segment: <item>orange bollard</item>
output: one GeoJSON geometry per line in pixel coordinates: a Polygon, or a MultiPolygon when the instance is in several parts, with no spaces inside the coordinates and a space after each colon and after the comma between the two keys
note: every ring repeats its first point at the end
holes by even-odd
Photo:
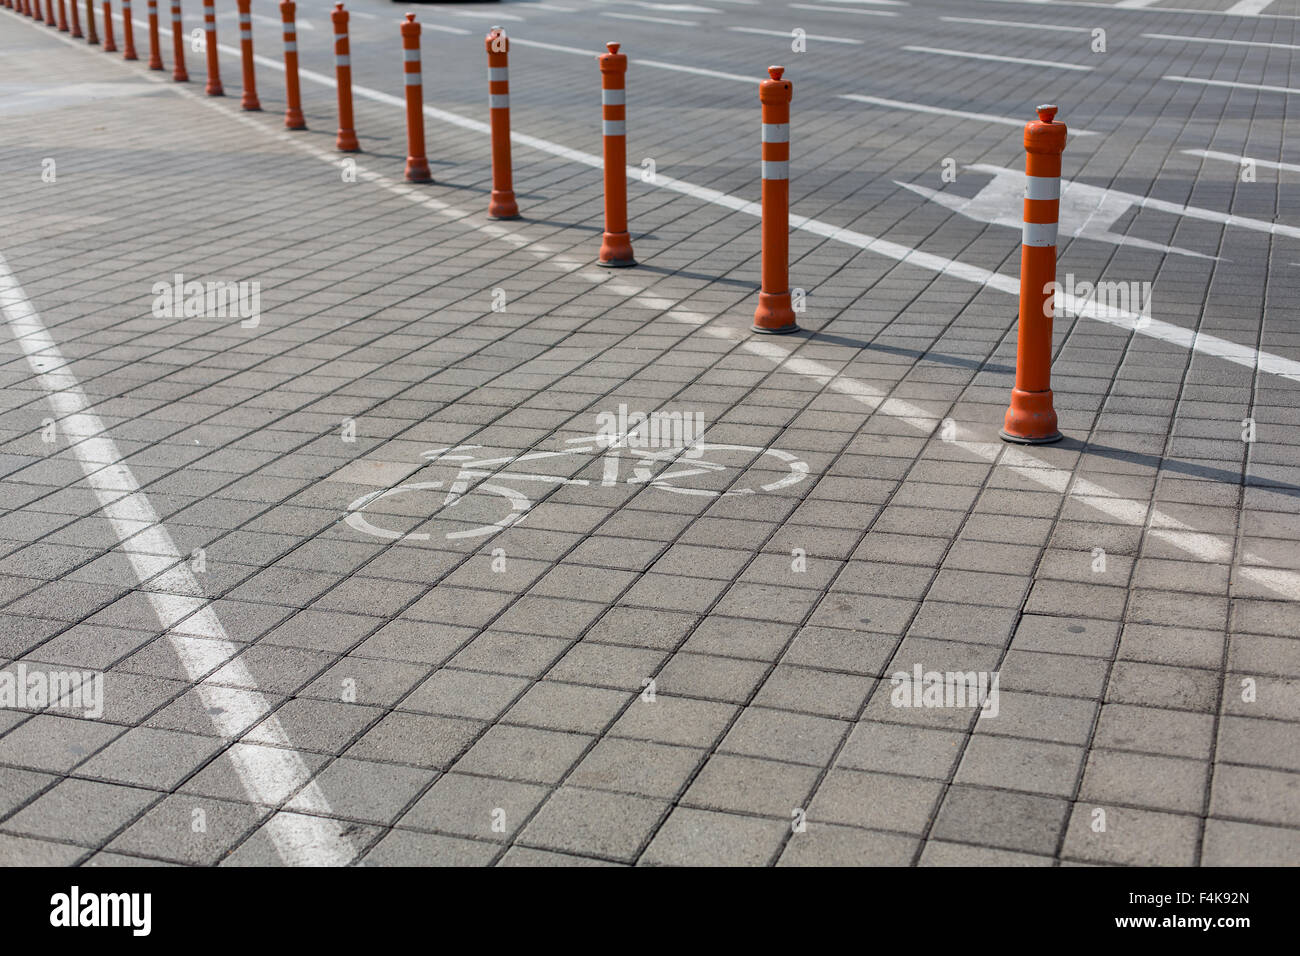
{"type": "Polygon", "coordinates": [[[53,27],[57,27],[54,11],[53,0],[46,0],[46,8],[45,21],[46,25],[53,27]]]}
{"type": "Polygon", "coordinates": [[[508,72],[508,59],[509,41],[501,27],[494,26],[484,39],[488,59],[489,101],[493,187],[489,204],[488,217],[494,219],[520,219],[512,182],[508,72]]]}
{"type": "Polygon", "coordinates": [[[609,41],[606,54],[597,55],[602,81],[602,128],[604,167],[605,226],[597,265],[610,268],[636,266],[628,231],[626,189],[625,82],[627,56],[618,52],[621,44],[609,41]]]}
{"type": "Polygon", "coordinates": [[[150,51],[149,70],[163,70],[164,66],[160,53],[159,25],[157,7],[157,0],[147,0],[148,6],[148,16],[150,51]]]}
{"type": "Polygon", "coordinates": [[[412,182],[433,182],[425,151],[425,137],[423,120],[422,81],[420,54],[420,24],[415,21],[415,14],[407,13],[405,22],[400,24],[403,47],[405,96],[407,115],[408,139],[408,155],[405,168],[405,179],[412,182]]]}
{"type": "Polygon", "coordinates": [[[206,62],[207,62],[207,82],[205,88],[205,93],[210,96],[223,96],[224,92],[219,74],[217,40],[214,0],[203,0],[206,62]]]}
{"type": "Polygon", "coordinates": [[[347,28],[349,15],[340,1],[330,15],[334,26],[336,77],[339,113],[339,127],[336,139],[336,147],[339,151],[356,152],[360,150],[354,127],[350,64],[350,54],[347,28]]]}
{"type": "Polygon", "coordinates": [[[184,34],[183,30],[181,4],[180,0],[171,0],[171,14],[174,63],[173,80],[177,82],[188,82],[189,78],[186,68],[184,54],[184,34]]]}
{"type": "Polygon", "coordinates": [[[58,0],[58,5],[57,28],[60,32],[69,32],[66,7],[66,0],[58,0]]]}
{"type": "Polygon", "coordinates": [[[784,67],[770,66],[768,79],[759,83],[762,114],[761,172],[761,287],[752,331],[770,334],[784,334],[798,331],[789,288],[788,264],[789,210],[789,126],[792,83],[782,79],[784,67]]]}
{"type": "Polygon", "coordinates": [[[103,0],[104,39],[103,48],[103,52],[116,52],[117,48],[114,39],[113,26],[111,12],[111,0],[103,0]]]}
{"type": "Polygon", "coordinates": [[[94,0],[85,0],[85,8],[87,24],[87,34],[86,38],[89,45],[98,45],[99,41],[94,14],[94,0]]]}
{"type": "Polygon", "coordinates": [[[253,42],[251,26],[251,0],[237,0],[240,29],[240,36],[243,82],[243,91],[241,101],[242,109],[249,111],[261,111],[260,102],[257,96],[255,85],[253,42]]]}
{"type": "Polygon", "coordinates": [[[287,104],[284,123],[285,127],[291,130],[305,130],[307,126],[301,108],[295,21],[296,5],[292,0],[283,0],[280,4],[282,19],[287,104]]]}
{"type": "Polygon", "coordinates": [[[77,0],[68,0],[70,8],[70,21],[71,23],[70,36],[74,38],[80,38],[83,36],[77,4],[77,0]]]}
{"type": "Polygon", "coordinates": [[[134,44],[133,31],[132,0],[121,0],[124,39],[123,54],[124,59],[133,61],[138,59],[137,53],[134,44]]]}
{"type": "Polygon", "coordinates": [[[1019,444],[1046,444],[1061,440],[1050,385],[1056,268],[1056,247],[1062,156],[1068,131],[1064,123],[1054,122],[1057,106],[1041,105],[1036,108],[1039,119],[1025,125],[1024,144],[1027,154],[1015,386],[1000,435],[1006,441],[1019,444]]]}

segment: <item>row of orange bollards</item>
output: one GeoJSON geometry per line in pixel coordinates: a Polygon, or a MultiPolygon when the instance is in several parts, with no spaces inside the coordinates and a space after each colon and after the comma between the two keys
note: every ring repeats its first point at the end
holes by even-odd
{"type": "MultiPolygon", "coordinates": [[[[1043,444],[1060,440],[1050,381],[1061,161],[1066,139],[1066,125],[1055,121],[1056,106],[1038,106],[1038,120],[1025,125],[1024,140],[1027,158],[1015,385],[1000,436],[1014,443],[1043,444]]],[[[780,66],[772,66],[758,88],[761,107],[761,286],[753,326],[755,333],[784,334],[798,330],[789,281],[789,184],[791,83],[780,66]]],[[[610,268],[636,266],[628,229],[626,137],[626,77],[628,58],[613,41],[600,56],[605,224],[597,264],[610,268]]],[[[494,219],[520,218],[512,182],[508,71],[509,40],[498,26],[485,37],[488,68],[492,187],[488,213],[494,219]]],[[[412,182],[432,182],[425,146],[419,22],[409,13],[400,24],[408,140],[405,178],[412,182]]],[[[336,149],[347,152],[360,151],[353,120],[348,15],[340,1],[332,13],[339,114],[336,149]]],[[[307,129],[300,98],[294,1],[281,0],[287,103],[284,124],[290,130],[307,129]]],[[[260,110],[254,79],[250,0],[238,0],[245,110],[260,110]]],[[[203,0],[208,96],[223,96],[218,64],[214,0],[203,0]]],[[[52,0],[46,0],[44,23],[75,36],[82,36],[75,0],[58,0],[57,22],[52,0]],[[64,5],[72,3],[71,25],[64,5]]],[[[188,81],[184,58],[180,0],[171,0],[175,81],[188,81]]],[[[163,70],[159,47],[157,0],[149,0],[150,69],[163,70]]],[[[125,59],[136,59],[130,0],[122,0],[125,59]]],[[[40,0],[0,0],[3,5],[40,20],[40,0]]],[[[110,0],[103,0],[104,51],[115,52],[110,0]]],[[[85,0],[89,43],[97,43],[92,0],[85,0]]]]}

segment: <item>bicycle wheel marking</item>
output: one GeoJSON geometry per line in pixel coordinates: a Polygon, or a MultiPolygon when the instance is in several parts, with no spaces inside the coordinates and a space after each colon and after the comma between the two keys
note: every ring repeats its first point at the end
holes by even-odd
{"type": "Polygon", "coordinates": [[[501,518],[442,535],[448,541],[490,536],[520,521],[533,507],[532,499],[511,485],[516,482],[537,482],[554,485],[593,486],[595,480],[534,473],[515,473],[504,469],[526,462],[597,454],[603,466],[599,485],[606,488],[621,483],[644,485],[673,493],[717,498],[778,491],[803,481],[809,474],[808,464],[789,451],[755,446],[696,442],[689,446],[652,450],[630,447],[627,435],[611,440],[609,436],[592,436],[566,440],[569,447],[559,451],[534,451],[483,459],[460,453],[482,447],[470,445],[433,449],[421,456],[431,463],[456,462],[458,469],[453,479],[406,483],[364,495],[348,505],[343,521],[357,532],[392,541],[429,541],[433,535],[425,531],[395,531],[371,520],[365,510],[380,501],[395,499],[399,496],[447,489],[442,497],[430,495],[427,515],[417,519],[416,528],[439,517],[457,521],[456,508],[472,497],[486,494],[503,500],[508,509],[501,518]],[[778,478],[755,487],[732,487],[724,490],[691,486],[688,480],[704,475],[723,476],[734,469],[743,472],[767,456],[772,456],[785,470],[778,478]],[[712,460],[705,456],[731,453],[749,457],[747,463],[736,466],[712,460]],[[629,464],[631,475],[623,479],[623,463],[629,464]]]}

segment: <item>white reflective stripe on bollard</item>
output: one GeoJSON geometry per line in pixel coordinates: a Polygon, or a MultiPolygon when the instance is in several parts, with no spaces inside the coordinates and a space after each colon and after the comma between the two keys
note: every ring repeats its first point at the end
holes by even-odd
{"type": "Polygon", "coordinates": [[[789,176],[789,165],[788,161],[774,161],[762,160],[762,178],[768,180],[788,180],[789,176]]]}
{"type": "Polygon", "coordinates": [[[603,135],[608,136],[625,136],[625,120],[603,120],[603,135]]]}
{"type": "Polygon", "coordinates": [[[1022,244],[1026,246],[1037,247],[1056,246],[1058,223],[1024,223],[1022,244]]]}
{"type": "Polygon", "coordinates": [[[762,142],[769,143],[782,143],[789,142],[789,124],[774,124],[764,123],[762,126],[762,142]]]}
{"type": "Polygon", "coordinates": [[[1025,198],[1033,200],[1060,200],[1060,177],[1048,177],[1026,176],[1025,198]]]}

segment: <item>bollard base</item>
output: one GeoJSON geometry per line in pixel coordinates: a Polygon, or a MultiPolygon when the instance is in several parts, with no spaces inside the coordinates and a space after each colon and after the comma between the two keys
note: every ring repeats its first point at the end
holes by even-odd
{"type": "Polygon", "coordinates": [[[308,129],[304,117],[301,111],[291,110],[287,110],[284,119],[284,125],[286,129],[296,131],[308,129]]]}
{"type": "Polygon", "coordinates": [[[1033,392],[1013,388],[1011,402],[1004,418],[1004,427],[998,432],[1003,440],[1011,443],[1031,445],[1052,443],[1062,440],[1063,436],[1058,429],[1051,390],[1033,392]]]}
{"type": "Polygon", "coordinates": [[[597,265],[608,268],[622,268],[636,265],[629,233],[625,231],[617,233],[605,231],[603,235],[597,265]]]}
{"type": "Polygon", "coordinates": [[[1053,434],[1045,437],[1024,437],[1009,433],[1004,429],[999,429],[999,436],[1005,441],[1009,443],[1025,445],[1042,445],[1054,443],[1063,440],[1063,436],[1059,431],[1053,434]]]}
{"type": "Polygon", "coordinates": [[[205,90],[205,95],[213,97],[220,97],[225,95],[222,87],[219,86],[215,87],[210,87],[205,90]]]}
{"type": "Polygon", "coordinates": [[[760,291],[758,305],[756,309],[752,331],[764,334],[788,334],[799,331],[789,293],[769,293],[760,291]]]}
{"type": "Polygon", "coordinates": [[[360,152],[362,151],[354,131],[349,129],[340,129],[337,134],[336,141],[336,149],[341,152],[360,152]]]}
{"type": "Polygon", "coordinates": [[[512,220],[521,218],[513,191],[492,190],[488,213],[488,218],[496,220],[512,220]]]}
{"type": "Polygon", "coordinates": [[[408,182],[431,183],[433,179],[426,157],[408,157],[406,163],[404,177],[408,182]]]}
{"type": "Polygon", "coordinates": [[[261,111],[260,101],[255,98],[251,98],[246,95],[241,102],[242,109],[246,111],[261,111]]]}

